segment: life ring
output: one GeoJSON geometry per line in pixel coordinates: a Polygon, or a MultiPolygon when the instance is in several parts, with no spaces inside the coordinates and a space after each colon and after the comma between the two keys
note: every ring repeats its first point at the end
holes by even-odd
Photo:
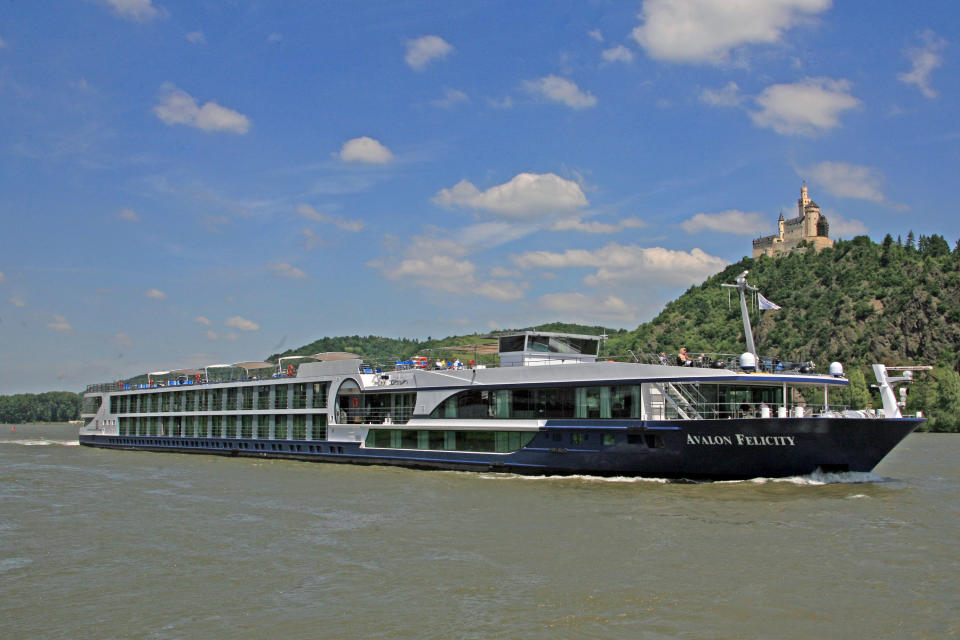
{"type": "Polygon", "coordinates": [[[294,366],[292,365],[288,365],[287,370],[287,375],[289,376],[293,376],[294,372],[294,366]]]}
{"type": "Polygon", "coordinates": [[[359,399],[356,395],[351,398],[351,404],[352,408],[356,409],[359,408],[359,399]]]}

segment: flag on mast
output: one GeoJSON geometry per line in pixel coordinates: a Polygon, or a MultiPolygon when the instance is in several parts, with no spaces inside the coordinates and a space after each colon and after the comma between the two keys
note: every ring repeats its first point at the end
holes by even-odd
{"type": "Polygon", "coordinates": [[[782,308],[778,305],[777,305],[766,298],[758,292],[759,308],[761,310],[779,310],[782,308]]]}

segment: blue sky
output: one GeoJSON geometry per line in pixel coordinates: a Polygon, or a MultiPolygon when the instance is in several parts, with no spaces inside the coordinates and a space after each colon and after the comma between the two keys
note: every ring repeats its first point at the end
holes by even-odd
{"type": "Polygon", "coordinates": [[[959,237],[954,186],[960,165],[957,79],[960,5],[953,1],[861,3],[824,0],[692,0],[501,2],[182,2],[174,0],[80,0],[4,3],[0,23],[0,393],[69,389],[155,370],[255,359],[326,336],[348,334],[435,337],[560,320],[634,328],[678,294],[751,251],[751,238],[773,233],[779,211],[792,218],[803,179],[830,222],[832,237],[942,233],[952,245],[959,237]]]}

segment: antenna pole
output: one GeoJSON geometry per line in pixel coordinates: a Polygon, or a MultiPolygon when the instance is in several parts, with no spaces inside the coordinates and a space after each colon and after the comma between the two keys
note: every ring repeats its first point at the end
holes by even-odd
{"type": "Polygon", "coordinates": [[[741,314],[743,321],[747,351],[757,357],[756,347],[755,347],[745,294],[746,290],[757,291],[757,287],[754,287],[747,284],[746,277],[749,271],[745,271],[737,277],[736,284],[721,284],[722,287],[734,288],[738,290],[740,299],[741,314]]]}

